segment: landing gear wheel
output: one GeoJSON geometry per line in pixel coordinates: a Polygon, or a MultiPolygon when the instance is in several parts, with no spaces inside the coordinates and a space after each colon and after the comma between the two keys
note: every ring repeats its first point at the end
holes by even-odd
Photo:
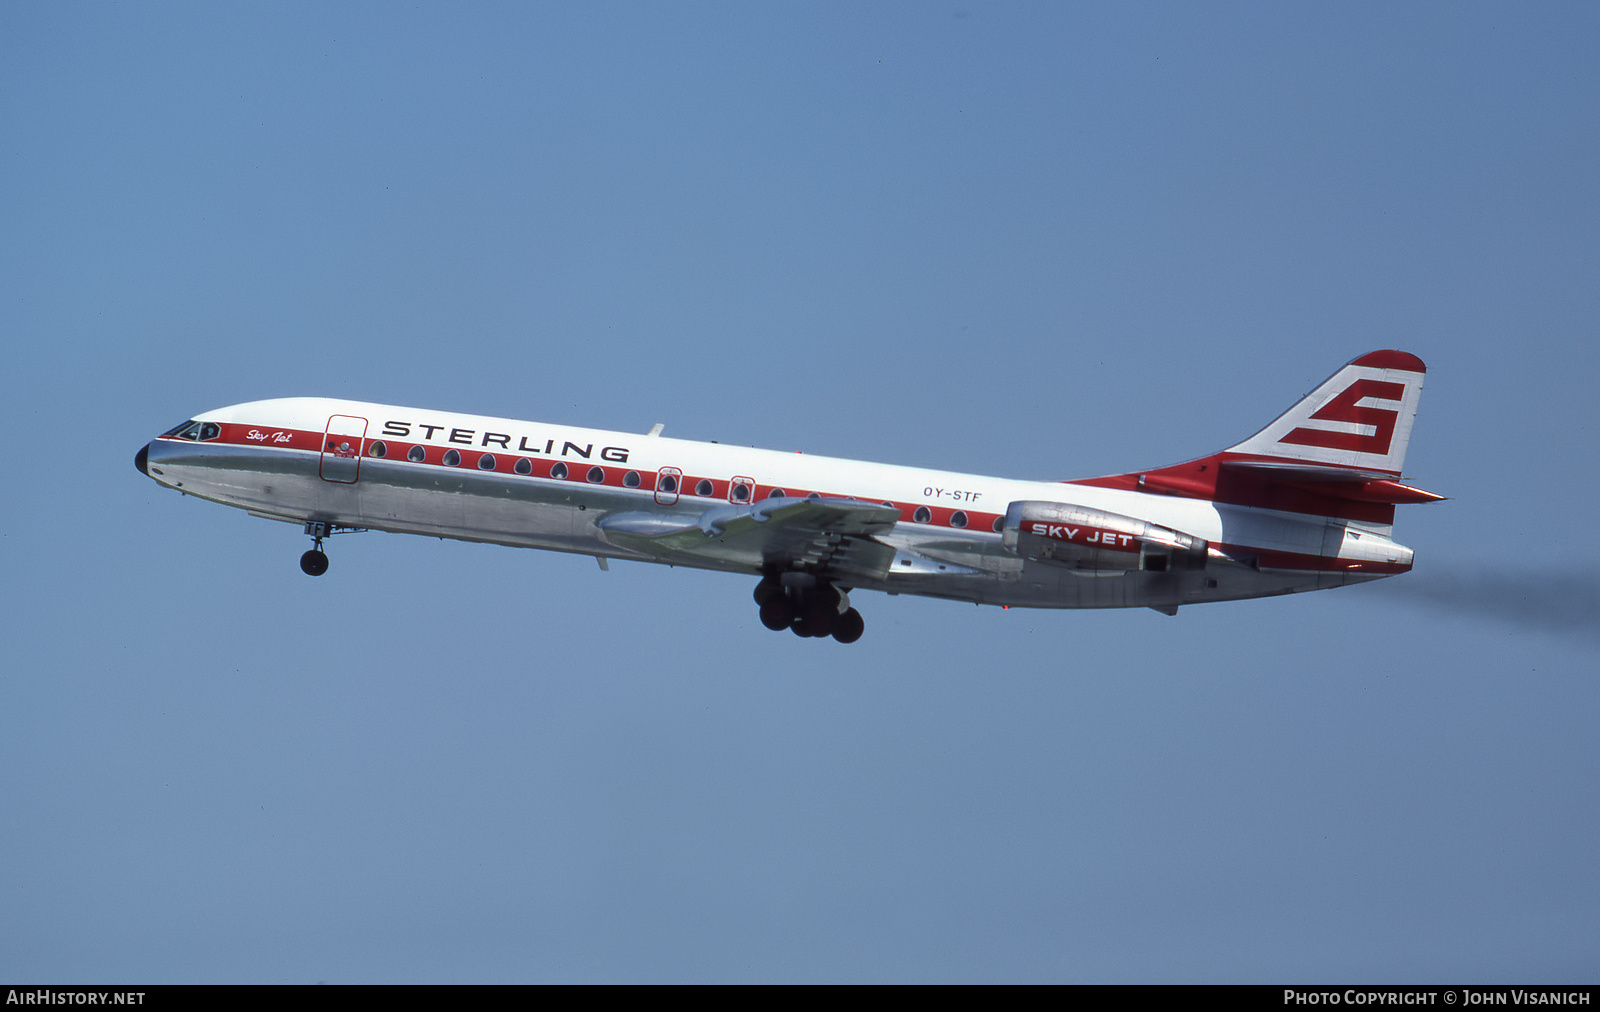
{"type": "Polygon", "coordinates": [[[325,574],[329,567],[329,561],[325,553],[316,549],[306,551],[301,557],[300,566],[303,572],[310,576],[319,576],[325,574]]]}
{"type": "Polygon", "coordinates": [[[756,586],[753,592],[753,596],[758,606],[765,606],[770,598],[782,594],[782,585],[775,579],[768,577],[762,579],[756,586]]]}
{"type": "Polygon", "coordinates": [[[856,609],[851,608],[837,617],[832,634],[838,642],[844,644],[853,643],[861,637],[864,631],[864,620],[856,609]]]}
{"type": "Polygon", "coordinates": [[[792,571],[779,574],[767,573],[754,588],[753,596],[759,606],[760,620],[767,629],[778,631],[788,627],[799,638],[826,638],[832,636],[841,643],[856,642],[864,632],[864,622],[859,612],[849,606],[848,589],[826,581],[809,572],[792,571]]]}
{"type": "Polygon", "coordinates": [[[817,603],[811,603],[803,613],[803,623],[808,635],[818,638],[826,638],[833,630],[839,615],[832,605],[817,603]]]}
{"type": "Polygon", "coordinates": [[[785,596],[780,593],[775,593],[767,598],[760,606],[760,618],[763,625],[767,628],[774,631],[780,631],[791,626],[794,616],[792,607],[785,596]]]}

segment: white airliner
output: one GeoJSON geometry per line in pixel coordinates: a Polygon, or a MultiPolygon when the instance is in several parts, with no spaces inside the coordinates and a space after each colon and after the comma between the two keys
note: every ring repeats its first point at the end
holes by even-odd
{"type": "Polygon", "coordinates": [[[381,530],[586,554],[709,569],[759,576],[755,597],[766,627],[849,643],[859,638],[865,626],[849,595],[859,588],[988,604],[1054,608],[1148,607],[1171,615],[1182,605],[1309,591],[1378,579],[1410,570],[1413,552],[1391,540],[1395,505],[1444,498],[1398,482],[1426,369],[1412,354],[1385,349],[1353,360],[1259,433],[1223,451],[1177,465],[1093,479],[1031,482],[666,438],[658,426],[641,435],[323,398],[286,398],[240,404],[198,415],[152,441],[135,456],[138,469],[164,486],[268,518],[300,524],[315,543],[300,559],[303,572],[316,577],[329,568],[323,538],[344,531],[381,530]]]}

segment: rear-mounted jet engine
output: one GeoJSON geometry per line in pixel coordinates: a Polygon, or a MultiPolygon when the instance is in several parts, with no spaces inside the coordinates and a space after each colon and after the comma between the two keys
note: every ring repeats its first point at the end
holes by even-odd
{"type": "Polygon", "coordinates": [[[1009,506],[1002,528],[1004,548],[1027,560],[1055,564],[1078,570],[1163,572],[1203,570],[1207,562],[1208,541],[1138,519],[1072,504],[1042,501],[1016,501],[1009,506]]]}

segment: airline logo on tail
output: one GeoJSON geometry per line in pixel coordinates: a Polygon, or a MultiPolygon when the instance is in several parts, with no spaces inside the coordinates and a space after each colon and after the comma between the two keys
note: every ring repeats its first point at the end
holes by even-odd
{"type": "Polygon", "coordinates": [[[1385,471],[1400,474],[1427,367],[1416,356],[1400,351],[1380,351],[1367,354],[1345,366],[1262,431],[1232,448],[1228,452],[1285,461],[1385,471]]]}
{"type": "Polygon", "coordinates": [[[1398,404],[1404,400],[1405,384],[1366,379],[1358,379],[1325,405],[1310,415],[1310,419],[1336,423],[1330,428],[1297,427],[1280,439],[1279,443],[1388,455],[1399,414],[1398,410],[1362,406],[1362,400],[1386,401],[1398,404]]]}

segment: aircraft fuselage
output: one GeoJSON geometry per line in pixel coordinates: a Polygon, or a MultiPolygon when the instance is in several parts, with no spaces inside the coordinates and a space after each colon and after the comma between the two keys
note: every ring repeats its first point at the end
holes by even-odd
{"type": "Polygon", "coordinates": [[[992,604],[1053,608],[1153,607],[1167,612],[1180,605],[1291,593],[1371,580],[1409,570],[1413,553],[1390,539],[1390,524],[1362,518],[1316,515],[1174,495],[1054,481],[1026,481],[634,434],[322,398],[287,398],[236,405],[197,415],[189,426],[153,440],[140,454],[140,469],[162,485],[262,516],[302,524],[415,534],[762,575],[813,571],[824,581],[859,588],[992,604]],[[709,513],[763,523],[756,515],[768,503],[800,515],[805,500],[832,504],[853,502],[888,509],[863,528],[823,517],[775,538],[745,523],[757,536],[696,529],[709,513]],[[1080,509],[1077,523],[1047,516],[1051,504],[1080,509]],[[1184,546],[1151,532],[1187,535],[1184,546]],[[1181,548],[1183,565],[1169,561],[1181,548]]]}

